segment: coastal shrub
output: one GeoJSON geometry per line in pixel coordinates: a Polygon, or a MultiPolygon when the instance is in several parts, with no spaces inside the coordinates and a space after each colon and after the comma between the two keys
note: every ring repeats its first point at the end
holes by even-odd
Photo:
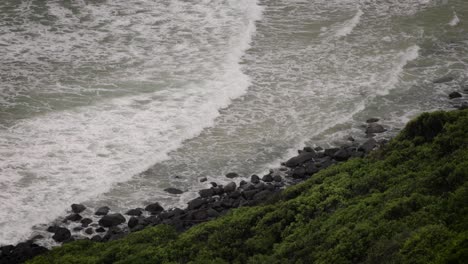
{"type": "Polygon", "coordinates": [[[401,134],[384,147],[365,158],[356,158],[322,171],[303,183],[288,188],[272,202],[258,206],[238,208],[219,218],[196,226],[182,233],[177,233],[172,227],[161,225],[133,233],[122,239],[106,243],[95,243],[88,241],[76,241],[57,248],[46,254],[33,259],[29,263],[257,263],[455,263],[465,263],[468,257],[468,110],[424,114],[409,123],[401,134]]]}

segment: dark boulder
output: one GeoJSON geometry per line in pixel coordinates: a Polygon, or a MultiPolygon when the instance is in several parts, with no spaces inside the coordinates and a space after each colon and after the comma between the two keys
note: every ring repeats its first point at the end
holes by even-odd
{"type": "Polygon", "coordinates": [[[224,192],[226,193],[230,193],[236,190],[237,186],[235,182],[231,182],[225,185],[227,186],[224,186],[224,192]]]}
{"type": "Polygon", "coordinates": [[[72,204],[71,207],[73,212],[77,214],[78,214],[84,211],[87,208],[84,205],[80,204],[72,204]]]}
{"type": "Polygon", "coordinates": [[[84,227],[78,226],[80,227],[74,227],[73,230],[74,232],[78,232],[84,229],[82,228],[84,227]]]}
{"type": "Polygon", "coordinates": [[[96,242],[102,242],[102,237],[98,235],[96,235],[92,237],[91,240],[91,241],[96,242]]]}
{"type": "Polygon", "coordinates": [[[305,177],[306,175],[306,169],[303,167],[299,167],[295,168],[292,172],[292,177],[297,179],[301,179],[305,177]]]}
{"type": "Polygon", "coordinates": [[[282,178],[280,175],[276,175],[273,177],[273,181],[276,182],[282,182],[283,179],[282,178]]]}
{"type": "Polygon", "coordinates": [[[314,152],[304,152],[299,155],[288,160],[285,164],[286,166],[291,168],[299,166],[305,163],[306,162],[311,160],[317,156],[317,155],[314,150],[314,152]]]}
{"type": "Polygon", "coordinates": [[[252,200],[255,194],[259,192],[259,190],[255,189],[251,189],[253,190],[249,190],[242,192],[242,196],[247,200],[252,200]]]}
{"type": "Polygon", "coordinates": [[[346,149],[343,148],[339,150],[333,155],[333,158],[337,160],[338,161],[344,161],[348,160],[351,156],[350,152],[346,149]]]}
{"type": "Polygon", "coordinates": [[[249,183],[244,180],[241,180],[239,184],[239,186],[242,186],[247,184],[249,183]]]}
{"type": "Polygon", "coordinates": [[[462,94],[458,92],[455,91],[455,92],[450,93],[449,96],[450,99],[453,99],[462,97],[462,94]]]}
{"type": "Polygon", "coordinates": [[[94,232],[93,228],[89,227],[91,228],[84,229],[86,230],[84,232],[89,235],[92,235],[94,232]]]}
{"type": "Polygon", "coordinates": [[[143,209],[139,208],[134,208],[136,209],[131,209],[126,212],[125,214],[131,216],[141,216],[143,213],[143,209]]]}
{"type": "Polygon", "coordinates": [[[232,172],[229,173],[225,175],[227,178],[231,178],[230,179],[239,177],[240,176],[236,173],[232,172]]]}
{"type": "Polygon", "coordinates": [[[183,192],[183,191],[179,189],[170,187],[171,188],[168,188],[164,189],[164,191],[169,193],[172,194],[177,194],[175,195],[182,194],[183,192]]]}
{"type": "Polygon", "coordinates": [[[211,189],[203,189],[198,192],[200,196],[200,197],[205,198],[212,197],[214,194],[214,190],[210,188],[211,189]]]}
{"type": "Polygon", "coordinates": [[[199,181],[202,182],[202,183],[207,181],[207,177],[202,177],[202,179],[201,177],[199,181]]]}
{"type": "Polygon", "coordinates": [[[192,210],[200,208],[201,206],[207,203],[208,202],[204,199],[201,198],[197,198],[193,200],[192,199],[189,203],[188,201],[188,210],[192,210]]]}
{"type": "Polygon", "coordinates": [[[98,222],[100,226],[107,227],[113,227],[121,224],[126,222],[126,220],[124,216],[118,213],[114,214],[109,214],[107,215],[102,217],[98,222]]]}
{"type": "Polygon", "coordinates": [[[260,182],[260,177],[256,175],[252,175],[251,178],[251,183],[256,184],[260,182]]]}
{"type": "Polygon", "coordinates": [[[333,157],[335,153],[340,149],[338,148],[328,148],[330,149],[325,149],[324,153],[326,156],[333,157]]]}
{"type": "Polygon", "coordinates": [[[131,217],[128,222],[128,227],[131,229],[138,225],[139,223],[139,222],[138,218],[134,217],[131,217]]]}
{"type": "Polygon", "coordinates": [[[56,242],[63,242],[70,239],[71,237],[71,233],[67,228],[57,227],[54,234],[52,237],[56,242]]]}
{"type": "Polygon", "coordinates": [[[303,152],[315,152],[313,148],[308,146],[307,146],[303,148],[303,152]]]}
{"type": "Polygon", "coordinates": [[[305,172],[310,175],[312,175],[318,172],[319,170],[319,169],[316,164],[311,162],[312,163],[308,163],[304,165],[305,168],[305,172]]]}
{"type": "Polygon", "coordinates": [[[370,139],[369,139],[358,148],[358,150],[365,151],[363,152],[368,153],[378,146],[377,143],[378,142],[374,139],[372,138],[370,139]]]}
{"type": "Polygon", "coordinates": [[[24,263],[24,262],[48,251],[49,250],[45,248],[36,244],[30,241],[20,243],[15,246],[10,245],[6,246],[0,247],[0,263],[11,264],[20,263],[24,263]]]}
{"type": "Polygon", "coordinates": [[[76,213],[69,215],[66,217],[64,222],[69,221],[76,222],[81,220],[82,218],[82,216],[77,213],[76,213]]]}
{"type": "Polygon", "coordinates": [[[264,201],[272,195],[272,192],[268,190],[263,190],[265,191],[262,191],[254,195],[253,200],[256,202],[260,202],[264,201]]]}
{"type": "Polygon", "coordinates": [[[151,213],[152,214],[157,214],[163,211],[165,209],[158,203],[155,203],[151,204],[145,207],[145,210],[151,213]]]}
{"type": "Polygon", "coordinates": [[[88,218],[85,218],[80,221],[80,222],[82,225],[82,227],[89,227],[87,226],[93,222],[92,219],[88,218]]]}
{"type": "Polygon", "coordinates": [[[103,227],[100,227],[95,230],[97,233],[102,233],[106,231],[103,227]]]}
{"type": "Polygon", "coordinates": [[[105,206],[98,208],[95,213],[95,215],[101,216],[103,215],[107,215],[109,213],[110,209],[109,207],[105,206]]]}
{"type": "Polygon", "coordinates": [[[266,174],[268,175],[264,175],[262,178],[262,181],[265,182],[272,182],[273,180],[273,178],[271,174],[266,174]]]}
{"type": "Polygon", "coordinates": [[[370,118],[366,120],[366,123],[375,123],[381,120],[377,118],[370,118]]]}
{"type": "Polygon", "coordinates": [[[386,130],[382,125],[375,123],[372,123],[368,124],[365,134],[371,134],[382,133],[386,131],[386,130]]]}

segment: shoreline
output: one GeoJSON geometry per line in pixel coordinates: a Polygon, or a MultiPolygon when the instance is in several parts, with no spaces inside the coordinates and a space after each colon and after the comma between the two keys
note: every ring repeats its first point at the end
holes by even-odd
{"type": "MultiPolygon", "coordinates": [[[[215,182],[211,182],[211,188],[199,190],[197,197],[189,201],[184,209],[175,207],[166,209],[156,202],[142,206],[145,208],[131,208],[124,212],[112,212],[109,207],[103,206],[94,211],[91,217],[83,217],[85,210],[91,210],[80,204],[72,204],[68,215],[59,218],[45,226],[48,236],[31,234],[31,238],[16,245],[5,245],[0,247],[0,263],[21,263],[51,250],[41,245],[41,240],[51,239],[59,245],[77,240],[88,239],[92,241],[104,243],[122,238],[131,233],[142,230],[147,227],[162,224],[166,224],[175,227],[177,231],[182,232],[200,223],[215,219],[227,213],[232,209],[247,206],[253,206],[267,202],[276,196],[288,187],[301,183],[320,171],[334,165],[355,157],[363,157],[373,150],[381,147],[386,143],[386,139],[377,141],[373,137],[387,131],[376,118],[371,118],[366,121],[365,141],[356,141],[351,136],[347,139],[350,143],[339,147],[324,149],[320,147],[313,148],[305,146],[297,155],[281,163],[280,167],[270,170],[268,174],[262,176],[252,175],[249,181],[241,180],[238,185],[235,180],[240,177],[237,173],[232,172],[225,175],[231,182],[223,186],[215,182]]],[[[166,188],[166,192],[177,195],[184,193],[176,188],[166,188]]],[[[207,178],[201,178],[199,182],[206,182],[207,178]]]]}

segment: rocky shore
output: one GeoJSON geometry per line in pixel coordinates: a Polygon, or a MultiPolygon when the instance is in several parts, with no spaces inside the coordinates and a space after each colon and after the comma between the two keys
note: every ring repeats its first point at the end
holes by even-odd
{"type": "MultiPolygon", "coordinates": [[[[246,206],[251,206],[266,202],[280,192],[287,186],[296,184],[310,177],[321,170],[337,163],[345,161],[353,157],[363,157],[371,151],[386,143],[386,139],[378,141],[373,137],[386,131],[377,118],[372,118],[367,121],[365,133],[368,140],[362,142],[356,142],[352,137],[348,139],[350,143],[340,147],[327,149],[306,147],[298,151],[298,155],[281,164],[280,168],[272,169],[264,176],[252,175],[249,181],[242,180],[236,184],[235,179],[241,177],[236,173],[229,173],[224,176],[234,181],[224,185],[212,182],[210,188],[199,190],[198,197],[188,202],[187,207],[183,209],[177,208],[165,209],[157,202],[149,204],[141,208],[132,208],[125,212],[111,212],[110,208],[104,205],[93,212],[93,217],[83,217],[82,213],[88,210],[83,204],[72,204],[68,215],[48,226],[47,231],[52,235],[52,239],[59,244],[82,239],[89,239],[96,242],[106,242],[115,240],[123,237],[129,233],[139,231],[146,227],[162,224],[172,225],[181,232],[195,225],[215,218],[225,214],[231,209],[246,206]]],[[[47,248],[39,245],[44,236],[38,235],[22,243],[0,247],[0,263],[21,263],[36,256],[48,252],[47,248]]],[[[164,191],[173,194],[180,194],[183,192],[175,188],[169,188],[164,191]]],[[[206,178],[201,178],[201,182],[207,181],[206,178]]]]}

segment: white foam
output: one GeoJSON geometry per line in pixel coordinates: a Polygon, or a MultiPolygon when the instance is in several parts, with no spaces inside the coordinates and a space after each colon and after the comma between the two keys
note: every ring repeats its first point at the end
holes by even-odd
{"type": "Polygon", "coordinates": [[[453,17],[451,21],[450,20],[449,25],[453,27],[457,26],[460,22],[460,20],[455,11],[453,11],[453,17]]]}
{"type": "MultiPolygon", "coordinates": [[[[250,80],[241,70],[239,62],[245,50],[249,48],[251,39],[256,30],[255,21],[261,18],[262,10],[255,1],[231,1],[227,4],[232,10],[225,11],[227,16],[233,10],[241,15],[238,22],[228,21],[239,30],[225,41],[224,49],[210,75],[204,80],[197,80],[155,92],[103,101],[95,105],[54,112],[17,122],[14,126],[0,131],[0,200],[0,244],[15,243],[28,237],[32,226],[49,222],[63,214],[65,209],[72,203],[86,201],[97,195],[107,191],[116,183],[127,181],[134,175],[143,171],[155,163],[168,159],[168,153],[180,147],[183,141],[196,136],[205,128],[213,125],[214,120],[219,114],[219,109],[227,107],[233,99],[243,95],[250,84],[250,80]]],[[[152,71],[135,74],[135,78],[143,80],[151,80],[152,71]]],[[[175,13],[183,5],[189,3],[171,1],[175,13]]],[[[57,17],[68,14],[56,7],[53,11],[57,17]]],[[[211,4],[197,7],[208,12],[211,4]]],[[[185,54],[183,43],[176,49],[185,54]]],[[[225,6],[216,6],[218,10],[229,9],[225,6]]],[[[148,65],[153,65],[158,62],[149,59],[148,65]]],[[[195,57],[195,51],[189,50],[193,54],[185,55],[195,57]]],[[[189,79],[199,76],[192,75],[185,76],[189,79]]],[[[134,56],[142,56],[139,50],[134,56]]],[[[197,59],[204,61],[203,57],[197,59]]]]}
{"type": "Polygon", "coordinates": [[[335,32],[335,36],[340,37],[344,37],[350,34],[353,30],[359,23],[363,14],[364,14],[362,10],[360,8],[355,15],[354,16],[354,17],[347,21],[343,23],[342,27],[338,29],[336,33],[335,32]]]}

